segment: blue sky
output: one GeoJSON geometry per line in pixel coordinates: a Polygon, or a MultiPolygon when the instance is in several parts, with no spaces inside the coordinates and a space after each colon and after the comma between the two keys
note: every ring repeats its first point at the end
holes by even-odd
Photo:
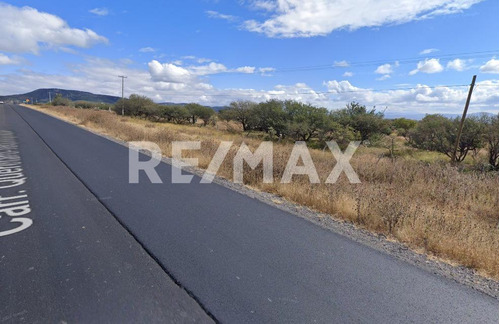
{"type": "Polygon", "coordinates": [[[498,111],[498,79],[499,17],[498,1],[490,0],[377,1],[359,0],[280,0],[188,1],[123,1],[119,2],[85,1],[68,3],[61,1],[0,1],[0,94],[21,93],[43,87],[56,87],[119,95],[121,90],[119,75],[126,74],[126,94],[135,93],[146,95],[159,102],[198,102],[209,105],[223,105],[233,100],[295,99],[334,109],[354,100],[396,113],[458,113],[463,108],[467,87],[473,74],[478,74],[478,86],[475,91],[470,111],[498,111]]]}

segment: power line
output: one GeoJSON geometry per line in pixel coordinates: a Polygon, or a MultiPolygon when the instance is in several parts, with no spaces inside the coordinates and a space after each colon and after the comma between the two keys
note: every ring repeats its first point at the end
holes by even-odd
{"type": "Polygon", "coordinates": [[[318,94],[327,94],[334,93],[332,94],[343,93],[348,93],[369,92],[382,92],[387,91],[408,90],[415,90],[421,88],[427,88],[432,89],[445,87],[443,88],[452,88],[470,86],[467,84],[457,84],[455,85],[443,85],[433,86],[407,87],[383,89],[362,89],[352,90],[340,91],[332,90],[316,92],[318,94]]]}
{"type": "MultiPolygon", "coordinates": [[[[419,56],[421,57],[383,59],[367,61],[350,62],[344,61],[319,65],[315,65],[292,67],[286,67],[276,68],[272,71],[266,72],[267,73],[281,73],[294,72],[309,71],[333,69],[344,69],[354,67],[376,66],[390,62],[398,62],[399,65],[406,64],[417,63],[430,57],[419,56]]],[[[492,50],[488,51],[467,52],[435,55],[429,58],[444,59],[458,58],[459,55],[461,59],[481,58],[490,57],[493,55],[498,55],[498,50],[492,50]]],[[[220,73],[218,74],[212,74],[209,76],[222,76],[226,74],[220,73]]]]}
{"type": "MultiPolygon", "coordinates": [[[[307,71],[311,70],[332,69],[337,69],[341,68],[343,69],[351,67],[374,66],[376,65],[385,64],[388,62],[398,62],[398,64],[402,64],[417,63],[425,59],[424,57],[415,57],[411,58],[407,58],[399,59],[396,58],[380,60],[364,61],[354,62],[346,62],[346,65],[327,64],[318,65],[312,66],[308,66],[284,68],[277,68],[270,73],[280,72],[284,72],[307,71]]],[[[461,53],[449,54],[437,55],[433,55],[432,58],[442,59],[445,58],[451,58],[459,56],[462,58],[475,58],[490,57],[491,55],[498,54],[498,50],[493,51],[487,51],[475,52],[461,53]]]]}

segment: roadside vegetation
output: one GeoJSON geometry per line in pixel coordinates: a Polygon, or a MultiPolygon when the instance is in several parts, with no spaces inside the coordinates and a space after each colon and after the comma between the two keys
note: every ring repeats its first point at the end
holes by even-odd
{"type": "Polygon", "coordinates": [[[176,105],[159,105],[145,97],[133,95],[128,99],[119,100],[111,109],[116,113],[110,113],[107,108],[81,109],[86,107],[74,108],[75,104],[39,107],[42,111],[124,141],[151,141],[158,144],[166,156],[170,156],[172,141],[191,140],[202,140],[201,150],[186,152],[186,157],[199,158],[199,167],[207,168],[221,141],[233,141],[233,146],[217,174],[231,180],[233,175],[232,159],[243,141],[254,151],[265,140],[274,140],[274,184],[262,184],[262,164],[253,170],[246,166],[243,183],[255,189],[273,193],[291,201],[330,215],[336,219],[351,222],[360,227],[403,242],[416,251],[432,255],[446,261],[475,269],[484,275],[498,280],[499,251],[498,154],[498,116],[486,115],[467,119],[457,154],[458,163],[450,164],[458,127],[459,119],[449,119],[440,115],[429,115],[419,122],[402,118],[387,121],[382,113],[354,102],[339,110],[332,111],[293,101],[272,100],[262,103],[244,101],[236,102],[217,113],[210,108],[196,104],[176,105]],[[290,184],[279,183],[295,140],[306,141],[321,180],[321,184],[310,184],[307,177],[295,176],[290,184]],[[344,174],[335,185],[324,183],[336,162],[324,143],[330,140],[336,140],[343,150],[351,140],[361,140],[363,144],[350,161],[362,184],[350,184],[344,174]]]}

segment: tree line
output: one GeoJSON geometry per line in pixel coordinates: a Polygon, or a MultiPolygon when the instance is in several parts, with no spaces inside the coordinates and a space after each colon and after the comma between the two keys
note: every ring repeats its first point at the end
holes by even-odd
{"type": "Polygon", "coordinates": [[[56,106],[74,106],[75,108],[90,109],[109,110],[113,106],[112,104],[87,101],[80,100],[78,101],[72,101],[68,98],[63,97],[61,93],[57,93],[53,100],[50,103],[51,105],[56,106]]]}
{"type": "MultiPolygon", "coordinates": [[[[403,118],[391,120],[385,119],[383,112],[368,108],[360,103],[352,102],[341,109],[331,110],[292,100],[270,100],[259,103],[248,101],[234,101],[217,113],[211,108],[195,103],[180,105],[169,105],[157,104],[145,96],[133,94],[127,99],[121,99],[111,108],[118,114],[149,119],[158,122],[168,122],[180,124],[195,124],[201,121],[203,126],[216,123],[216,119],[238,123],[244,132],[258,131],[266,133],[270,139],[286,139],[309,142],[309,145],[323,146],[327,141],[334,140],[343,148],[351,141],[356,140],[373,142],[385,135],[396,134],[406,138],[408,145],[420,149],[439,152],[452,158],[460,124],[460,118],[448,118],[438,114],[428,115],[419,121],[403,118]]],[[[499,162],[498,115],[483,115],[466,118],[456,155],[456,162],[462,162],[470,153],[475,157],[482,148],[488,153],[488,161],[493,169],[498,170],[499,162]]],[[[56,105],[69,105],[68,99],[56,97],[52,103],[56,105]]],[[[77,101],[74,105],[81,108],[89,108],[96,104],[77,101]]]]}
{"type": "Polygon", "coordinates": [[[195,103],[191,103],[184,105],[165,105],[157,104],[147,97],[133,94],[127,99],[121,99],[114,105],[113,110],[118,114],[122,114],[129,116],[145,118],[154,121],[162,121],[180,124],[187,123],[196,124],[199,120],[203,120],[203,125],[207,125],[212,122],[216,112],[211,108],[195,103]]]}
{"type": "MultiPolygon", "coordinates": [[[[499,170],[499,115],[483,115],[479,116],[472,116],[466,118],[456,154],[456,161],[461,162],[470,154],[477,155],[480,149],[486,149],[488,156],[488,163],[495,170],[499,170]]],[[[408,131],[408,141],[411,146],[421,149],[439,152],[444,154],[451,158],[453,157],[461,118],[447,118],[438,114],[433,114],[425,117],[420,121],[413,128],[408,131]]]]}
{"type": "Polygon", "coordinates": [[[113,108],[116,113],[149,119],[153,121],[192,124],[202,121],[204,125],[215,123],[216,118],[226,121],[233,121],[239,124],[244,132],[257,131],[266,133],[271,139],[288,139],[320,143],[335,139],[341,146],[353,140],[369,140],[381,134],[391,134],[391,122],[384,119],[383,113],[375,111],[355,102],[349,104],[343,109],[334,111],[293,100],[270,100],[260,103],[248,101],[235,101],[217,113],[212,108],[193,103],[182,105],[163,105],[157,104],[147,97],[133,94],[127,99],[120,99],[113,108]]]}
{"type": "Polygon", "coordinates": [[[229,107],[220,111],[218,116],[223,120],[232,120],[240,123],[244,131],[250,131],[255,130],[265,132],[272,136],[309,142],[313,140],[324,142],[334,139],[341,144],[357,139],[362,140],[367,140],[380,134],[391,134],[390,122],[384,119],[383,113],[375,111],[355,102],[348,104],[345,108],[333,111],[323,108],[292,100],[270,100],[259,103],[248,101],[240,101],[232,102],[229,107]]]}

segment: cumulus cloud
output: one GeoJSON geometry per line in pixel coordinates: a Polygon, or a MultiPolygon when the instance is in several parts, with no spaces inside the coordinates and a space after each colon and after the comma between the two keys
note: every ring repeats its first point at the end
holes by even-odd
{"type": "Polygon", "coordinates": [[[375,73],[380,74],[389,74],[393,73],[393,69],[391,65],[392,64],[384,64],[379,66],[378,66],[376,70],[375,69],[375,73]]]}
{"type": "Polygon", "coordinates": [[[224,14],[220,13],[216,11],[208,10],[210,11],[206,11],[206,13],[208,16],[208,17],[216,19],[220,19],[232,22],[232,21],[236,21],[238,18],[235,16],[224,14]]]}
{"type": "Polygon", "coordinates": [[[109,14],[109,12],[107,8],[96,8],[89,10],[89,12],[99,16],[105,16],[109,14]]]}
{"type": "Polygon", "coordinates": [[[22,59],[18,57],[10,57],[4,54],[0,53],[0,65],[16,65],[21,63],[22,59]]]}
{"type": "Polygon", "coordinates": [[[3,35],[0,41],[0,51],[18,53],[28,52],[37,54],[41,45],[52,47],[75,46],[85,48],[90,47],[98,43],[106,43],[109,41],[105,37],[101,36],[89,29],[80,29],[72,28],[63,20],[57,16],[48,13],[42,12],[30,7],[23,7],[21,8],[6,4],[0,2],[0,35],[3,35]]]}
{"type": "Polygon", "coordinates": [[[144,48],[140,48],[139,51],[139,52],[146,53],[155,52],[156,50],[154,48],[150,47],[142,47],[144,48]]]}
{"type": "MultiPolygon", "coordinates": [[[[263,75],[270,72],[274,71],[274,68],[266,67],[262,68],[258,68],[251,66],[244,66],[228,69],[224,64],[213,62],[203,65],[191,65],[183,67],[180,66],[181,61],[176,61],[168,63],[161,63],[157,60],[153,60],[148,63],[149,71],[153,80],[157,81],[161,80],[162,81],[176,83],[186,83],[199,82],[199,77],[207,76],[216,74],[227,73],[237,73],[252,74],[257,71],[263,75]]],[[[196,58],[192,56],[191,60],[196,60],[196,58]]]]}
{"type": "Polygon", "coordinates": [[[194,78],[191,72],[183,68],[170,63],[161,63],[156,60],[152,60],[152,61],[148,63],[149,70],[151,77],[154,81],[161,81],[173,83],[185,83],[189,82],[194,78]]]}
{"type": "Polygon", "coordinates": [[[390,64],[388,63],[378,66],[374,73],[378,74],[382,74],[383,75],[375,80],[382,81],[391,78],[391,74],[394,72],[394,68],[399,66],[399,62],[397,60],[394,64],[390,64]]]}
{"type": "Polygon", "coordinates": [[[265,21],[249,20],[244,22],[243,27],[249,31],[262,33],[270,37],[308,37],[326,35],[335,30],[344,29],[353,30],[364,27],[375,27],[390,24],[399,24],[415,20],[431,18],[435,16],[453,14],[467,9],[482,0],[435,0],[431,1],[411,0],[404,1],[380,0],[353,0],[349,1],[337,0],[275,0],[273,1],[259,1],[260,6],[270,13],[270,17],[265,21]]]}
{"type": "Polygon", "coordinates": [[[192,66],[189,68],[191,72],[195,75],[203,76],[204,75],[216,74],[226,72],[228,71],[228,68],[224,65],[220,63],[212,62],[210,62],[210,63],[206,65],[192,66]]]}
{"type": "Polygon", "coordinates": [[[343,77],[351,77],[355,74],[353,72],[347,71],[343,74],[343,77]]]}
{"type": "Polygon", "coordinates": [[[419,55],[424,55],[439,51],[438,49],[432,48],[428,48],[430,49],[425,49],[420,52],[419,55]]]}
{"type": "Polygon", "coordinates": [[[499,72],[499,60],[497,59],[492,59],[490,60],[480,67],[480,71],[484,73],[498,74],[499,72]]]}
{"type": "Polygon", "coordinates": [[[462,71],[466,69],[466,61],[461,59],[459,59],[457,58],[447,63],[447,69],[455,70],[458,71],[462,71]]]}
{"type": "MultiPolygon", "coordinates": [[[[207,64],[195,65],[191,65],[183,67],[179,66],[182,61],[176,61],[169,63],[161,63],[155,60],[154,60],[148,64],[153,77],[154,78],[158,78],[158,74],[166,77],[162,74],[166,73],[168,79],[173,80],[170,82],[183,82],[172,75],[182,75],[182,78],[187,78],[189,81],[199,77],[224,73],[237,73],[252,74],[258,72],[263,75],[271,72],[276,69],[269,67],[258,68],[253,66],[244,66],[233,68],[228,68],[223,64],[215,62],[211,62],[207,64]],[[159,66],[163,67],[164,72],[158,73],[161,70],[159,66]]],[[[200,62],[205,62],[205,59],[198,59],[194,56],[190,57],[183,57],[200,62]]]]}
{"type": "MultiPolygon", "coordinates": [[[[374,106],[389,107],[390,111],[407,111],[425,113],[454,113],[459,112],[466,98],[468,91],[468,87],[449,87],[445,86],[439,87],[431,87],[426,85],[420,84],[411,89],[378,91],[368,88],[357,87],[353,85],[348,81],[341,81],[333,80],[324,83],[332,95],[330,99],[335,102],[343,102],[358,101],[368,106],[374,106]]],[[[498,80],[487,80],[478,83],[477,91],[474,94],[471,103],[471,110],[477,112],[482,111],[495,112],[498,108],[499,95],[497,89],[499,83],[498,80]]]]}
{"type": "MultiPolygon", "coordinates": [[[[330,108],[339,108],[352,101],[357,101],[368,106],[389,107],[390,111],[433,113],[438,112],[460,112],[469,87],[454,88],[450,87],[439,87],[435,88],[424,85],[418,85],[411,89],[379,91],[372,89],[355,86],[348,81],[329,81],[324,83],[325,89],[316,90],[304,83],[278,84],[268,89],[232,88],[217,88],[201,79],[188,77],[187,69],[181,70],[167,64],[150,62],[149,70],[134,68],[126,64],[102,59],[92,58],[81,64],[75,65],[69,74],[45,74],[24,69],[16,72],[0,72],[0,88],[3,94],[19,93],[31,91],[41,86],[80,90],[117,96],[121,96],[121,81],[116,75],[128,75],[125,84],[125,96],[135,93],[147,96],[158,102],[197,102],[202,104],[216,106],[225,105],[235,100],[251,100],[259,102],[271,99],[292,99],[330,108]]],[[[494,112],[498,110],[498,80],[478,81],[478,86],[474,92],[470,108],[472,112],[485,111],[494,112]]],[[[412,85],[404,85],[406,89],[412,85]]]]}
{"type": "Polygon", "coordinates": [[[444,67],[440,64],[439,59],[431,58],[433,59],[427,59],[423,61],[418,62],[417,67],[417,68],[413,70],[408,74],[413,75],[414,75],[419,72],[431,74],[434,73],[438,73],[443,71],[444,67]]]}

